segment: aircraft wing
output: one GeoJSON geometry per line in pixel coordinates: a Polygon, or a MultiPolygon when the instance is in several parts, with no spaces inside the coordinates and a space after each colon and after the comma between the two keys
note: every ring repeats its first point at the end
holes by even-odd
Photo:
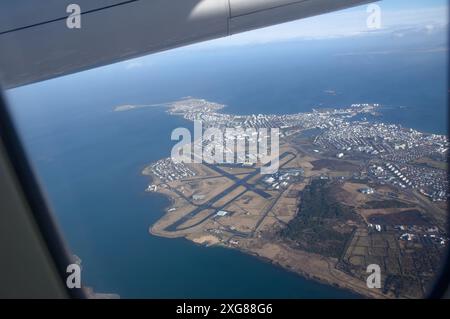
{"type": "Polygon", "coordinates": [[[112,63],[155,52],[202,41],[226,36],[258,28],[329,12],[373,1],[369,0],[127,0],[16,0],[0,2],[0,82],[4,88],[11,88],[112,63]],[[68,28],[67,21],[70,14],[66,11],[69,4],[77,4],[80,8],[80,28],[68,28]]]}

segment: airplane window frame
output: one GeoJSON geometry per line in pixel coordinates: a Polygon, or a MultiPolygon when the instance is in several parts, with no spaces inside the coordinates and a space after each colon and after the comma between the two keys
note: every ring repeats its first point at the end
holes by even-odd
{"type": "Polygon", "coordinates": [[[18,186],[28,207],[44,241],[50,255],[51,261],[55,265],[59,276],[69,298],[76,299],[84,299],[88,297],[83,289],[69,289],[66,284],[66,272],[67,266],[73,262],[70,256],[68,247],[65,241],[54,217],[48,206],[25,152],[16,129],[4,95],[3,90],[0,85],[0,138],[5,153],[4,155],[9,163],[18,186]]]}

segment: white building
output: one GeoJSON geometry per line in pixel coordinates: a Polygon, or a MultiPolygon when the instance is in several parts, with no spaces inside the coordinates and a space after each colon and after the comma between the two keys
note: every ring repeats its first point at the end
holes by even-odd
{"type": "Polygon", "coordinates": [[[221,210],[222,211],[218,211],[216,214],[216,216],[218,216],[222,217],[227,215],[228,213],[228,212],[221,210]]]}

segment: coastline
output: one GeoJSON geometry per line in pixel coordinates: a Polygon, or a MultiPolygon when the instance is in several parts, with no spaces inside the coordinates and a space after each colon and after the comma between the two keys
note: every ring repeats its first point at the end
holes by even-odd
{"type": "MultiPolygon", "coordinates": [[[[328,110],[320,114],[316,112],[282,116],[273,115],[243,116],[219,113],[222,105],[201,99],[188,99],[173,103],[167,112],[173,116],[182,116],[185,120],[194,121],[201,119],[207,122],[206,127],[213,125],[227,128],[231,121],[239,125],[243,122],[250,127],[269,126],[272,122],[283,128],[280,138],[278,172],[265,177],[259,173],[260,163],[248,165],[217,165],[205,163],[187,163],[174,161],[170,158],[163,158],[146,166],[141,172],[152,179],[146,191],[164,195],[171,202],[164,210],[164,215],[148,228],[150,235],[169,238],[183,238],[202,246],[217,246],[234,249],[299,275],[303,278],[348,291],[369,298],[413,298],[412,294],[399,295],[394,286],[389,289],[393,277],[403,275],[386,268],[383,279],[388,287],[382,290],[368,287],[366,265],[373,263],[385,265],[383,251],[399,240],[397,250],[385,256],[395,259],[401,248],[405,249],[398,226],[392,225],[378,235],[368,217],[385,212],[389,214],[402,214],[401,205],[411,205],[422,210],[422,203],[401,189],[371,181],[368,177],[367,158],[374,159],[379,152],[372,151],[372,156],[358,153],[345,156],[327,148],[329,134],[333,135],[339,125],[345,128],[342,132],[354,130],[365,140],[365,133],[374,131],[387,136],[393,131],[404,139],[419,136],[413,143],[423,143],[426,150],[430,139],[436,140],[437,152],[442,150],[445,137],[421,133],[412,129],[407,130],[398,125],[372,124],[368,122],[345,122],[348,118],[373,112],[380,105],[352,104],[349,108],[328,110]],[[303,224],[298,224],[298,217],[307,187],[314,185],[316,193],[324,195],[329,184],[335,188],[328,204],[316,206],[322,199],[309,194],[309,211],[304,211],[306,218],[300,216],[303,224]],[[378,199],[394,206],[382,210],[370,207],[373,192],[378,199]],[[320,133],[321,141],[302,132],[329,125],[328,131],[320,133]],[[316,231],[322,232],[328,236],[317,239],[316,231]],[[331,207],[337,201],[340,207],[331,207]],[[393,193],[398,201],[392,200],[393,193]]],[[[389,150],[406,149],[396,144],[389,146],[387,156],[393,156],[389,150]]],[[[253,139],[251,134],[237,137],[253,139]]],[[[207,148],[215,143],[211,141],[206,142],[207,148]]],[[[382,231],[382,227],[376,224],[378,233],[382,231]]],[[[420,215],[414,222],[420,224],[420,215]]],[[[399,222],[410,222],[406,219],[399,222]]]]}
{"type": "MultiPolygon", "coordinates": [[[[334,265],[330,265],[331,261],[325,257],[303,251],[298,251],[298,253],[305,260],[316,262],[327,263],[328,276],[324,276],[323,270],[317,270],[322,268],[316,268],[316,271],[311,271],[311,269],[300,264],[295,265],[298,267],[293,267],[276,258],[271,258],[256,250],[244,249],[224,244],[220,242],[215,243],[205,242],[198,242],[186,235],[172,234],[159,229],[159,220],[157,222],[149,226],[148,230],[150,235],[167,238],[183,238],[192,244],[204,247],[218,247],[235,250],[247,255],[257,258],[259,261],[267,263],[296,275],[300,276],[304,279],[313,281],[322,284],[345,290],[355,294],[363,298],[373,298],[378,299],[385,298],[389,298],[389,296],[367,288],[364,283],[355,282],[354,278],[334,268],[334,265]],[[339,279],[331,280],[330,277],[334,278],[333,270],[348,280],[344,281],[339,279]]],[[[157,192],[160,195],[169,199],[170,203],[173,203],[177,200],[168,194],[157,192]]],[[[164,208],[165,214],[163,217],[170,213],[168,209],[170,205],[164,208]]]]}

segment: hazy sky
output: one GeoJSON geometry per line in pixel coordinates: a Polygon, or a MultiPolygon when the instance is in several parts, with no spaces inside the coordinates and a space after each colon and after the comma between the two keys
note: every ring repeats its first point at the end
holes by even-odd
{"type": "MultiPolygon", "coordinates": [[[[294,40],[321,39],[360,36],[370,36],[394,31],[397,37],[407,36],[409,32],[419,30],[424,34],[432,34],[438,32],[444,37],[443,29],[445,32],[448,27],[448,0],[383,0],[375,3],[381,8],[381,29],[375,30],[367,28],[367,21],[370,14],[367,12],[368,4],[336,12],[325,14],[291,22],[251,31],[227,37],[195,44],[176,50],[204,50],[234,46],[242,46],[294,40]]],[[[133,69],[152,65],[151,56],[129,60],[123,63],[126,69],[133,69]]]]}
{"type": "Polygon", "coordinates": [[[248,32],[217,40],[204,43],[202,46],[217,46],[240,45],[271,42],[295,39],[309,39],[350,36],[376,32],[384,32],[392,30],[396,28],[415,27],[425,28],[431,31],[435,28],[445,26],[448,22],[448,13],[447,0],[384,0],[375,3],[381,8],[381,29],[376,31],[368,29],[367,22],[369,15],[367,11],[368,5],[364,5],[345,10],[309,18],[279,25],[248,32]]]}

